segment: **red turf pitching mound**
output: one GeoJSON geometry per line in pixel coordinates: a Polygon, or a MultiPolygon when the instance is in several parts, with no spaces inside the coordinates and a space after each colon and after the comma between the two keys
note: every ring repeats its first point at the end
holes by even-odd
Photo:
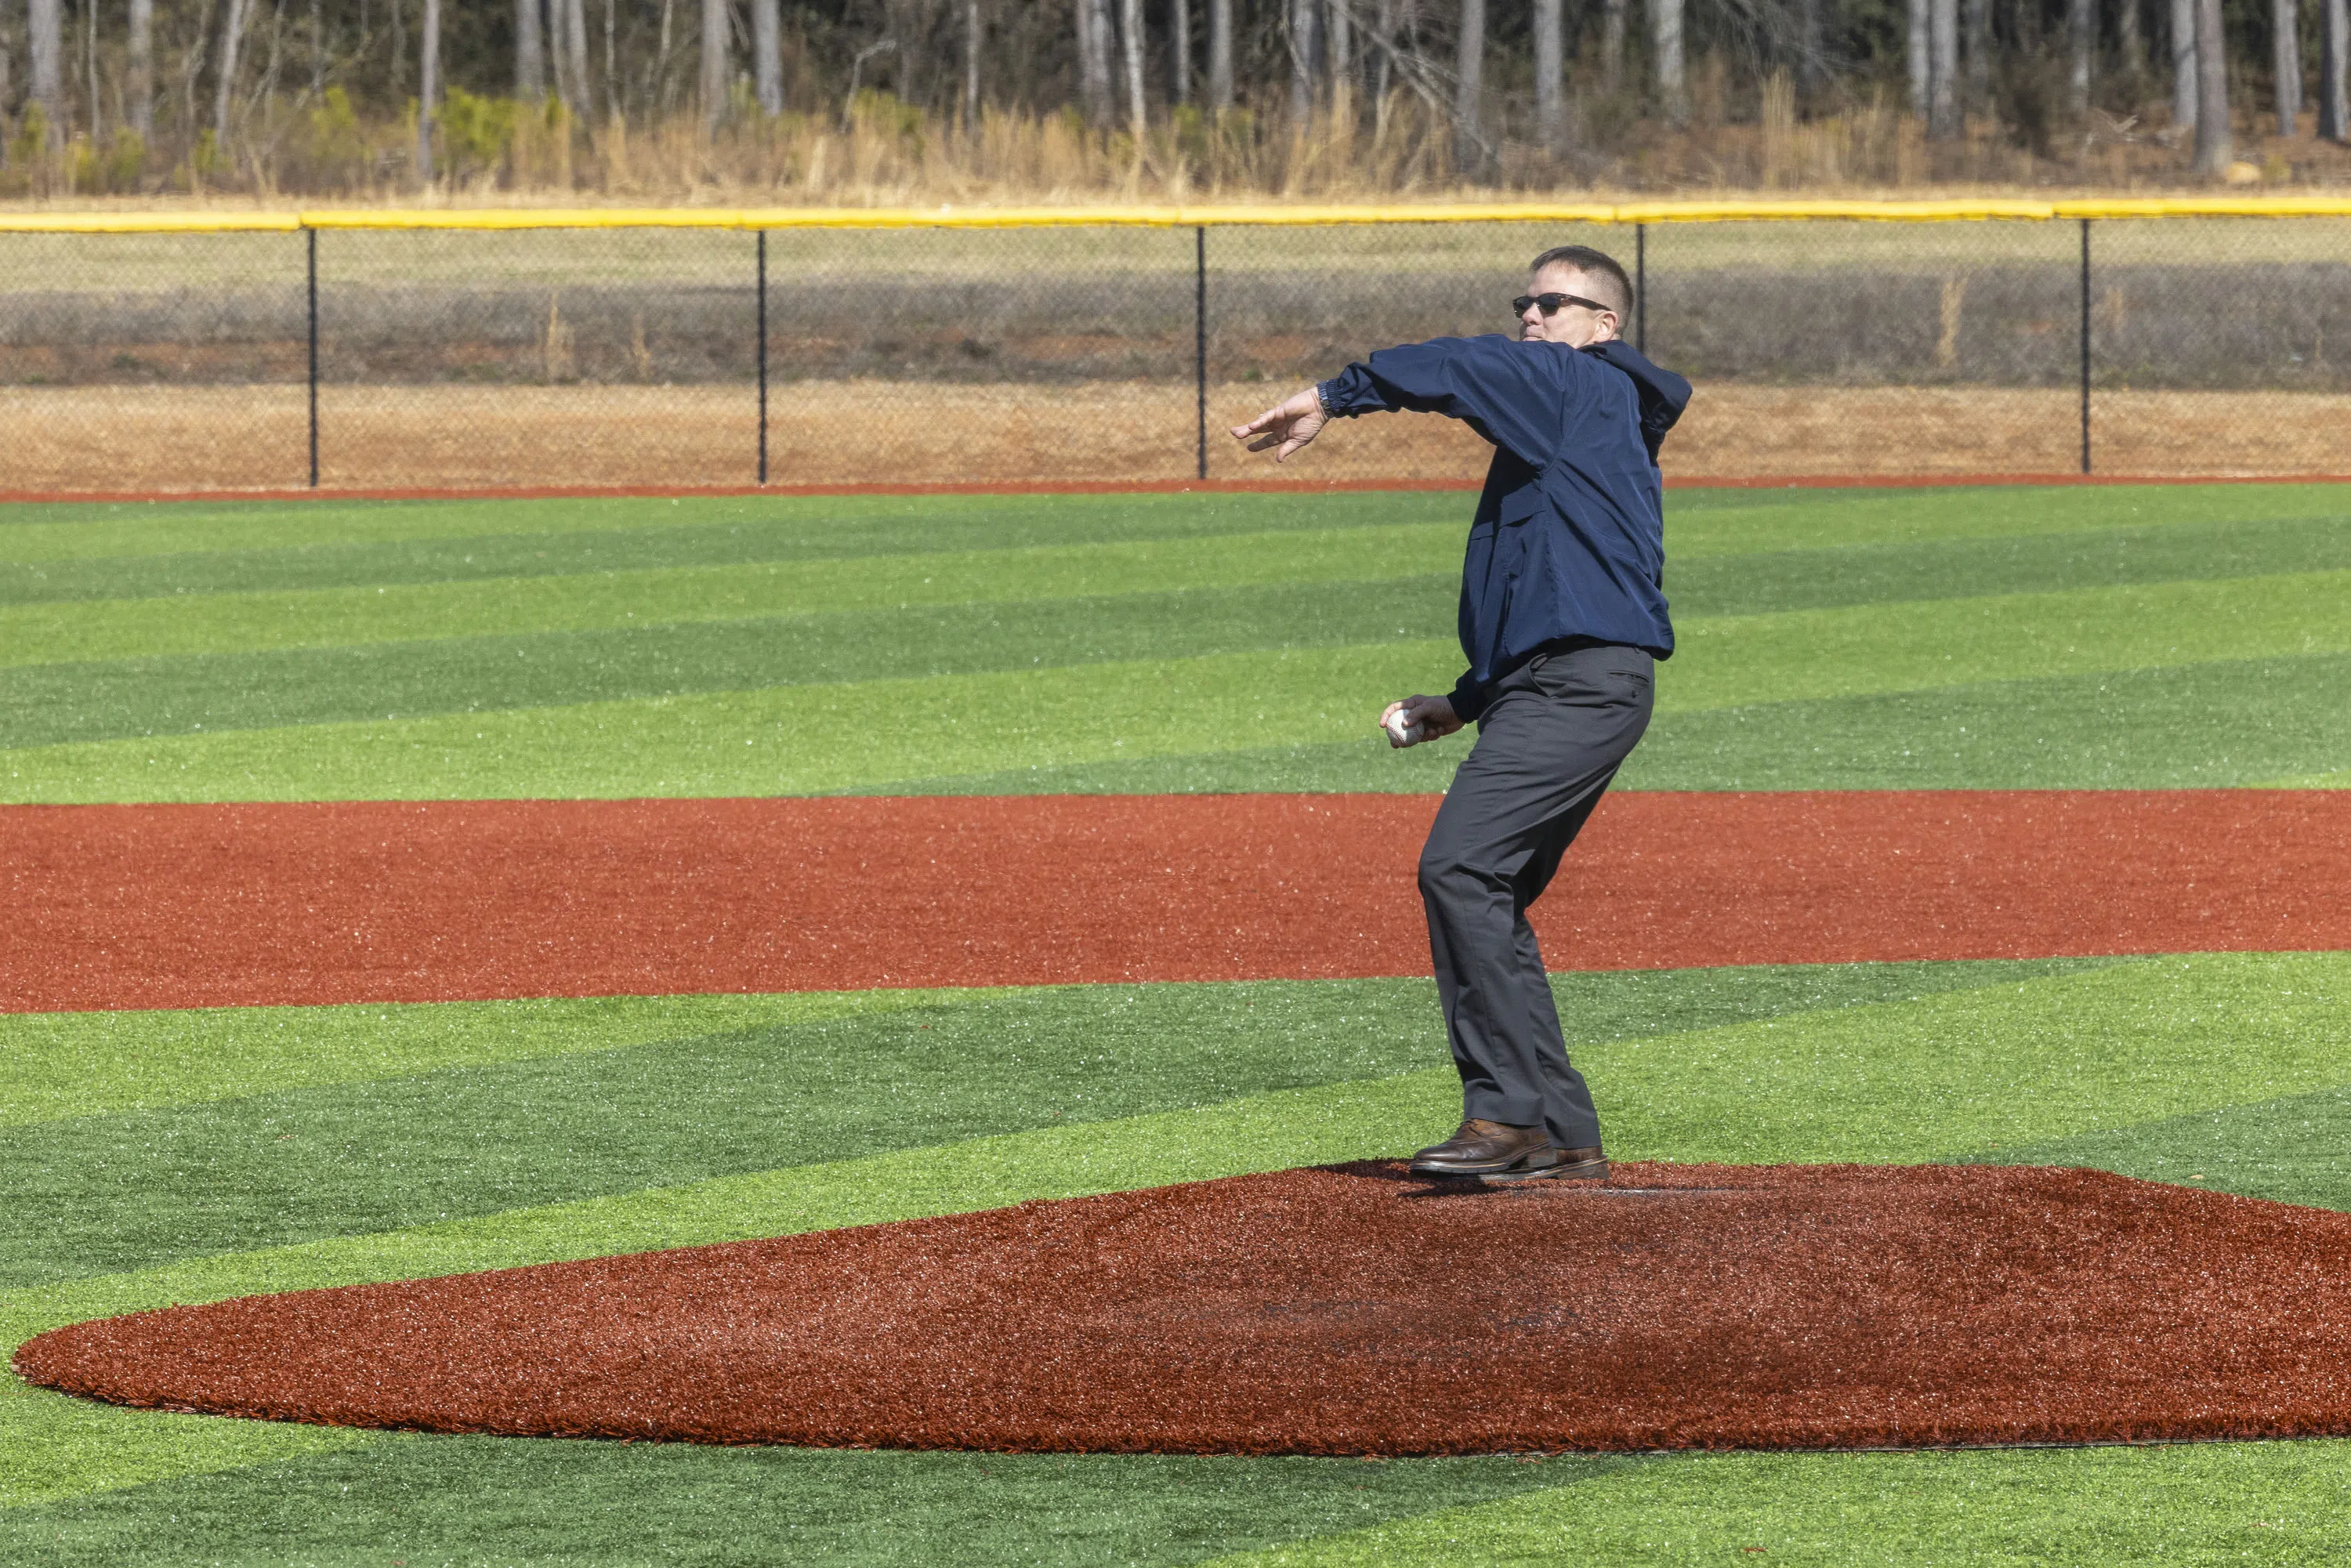
{"type": "Polygon", "coordinates": [[[28,1342],[16,1364],[34,1383],[127,1405],[308,1421],[463,1432],[980,1449],[1430,1454],[1562,1448],[1816,1448],[2301,1436],[2351,1433],[2351,1216],[2150,1184],[2099,1172],[2044,1168],[1621,1166],[1610,1185],[1462,1190],[1369,1165],[1279,1173],[909,1223],[419,1281],[243,1299],[80,1324],[28,1342]]]}

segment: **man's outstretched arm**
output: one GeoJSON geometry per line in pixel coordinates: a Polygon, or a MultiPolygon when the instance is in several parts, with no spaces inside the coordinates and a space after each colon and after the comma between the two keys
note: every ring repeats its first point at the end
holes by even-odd
{"type": "Polygon", "coordinates": [[[1251,452],[1274,447],[1277,463],[1314,439],[1329,418],[1376,412],[1430,412],[1466,421],[1489,440],[1538,467],[1546,460],[1559,425],[1559,400],[1569,371],[1559,346],[1493,336],[1439,340],[1379,350],[1315,387],[1305,389],[1246,424],[1230,427],[1236,439],[1249,440],[1251,452]]]}
{"type": "Polygon", "coordinates": [[[1312,441],[1329,419],[1316,387],[1308,387],[1247,423],[1229,427],[1233,438],[1249,441],[1251,453],[1274,448],[1277,464],[1312,441]]]}

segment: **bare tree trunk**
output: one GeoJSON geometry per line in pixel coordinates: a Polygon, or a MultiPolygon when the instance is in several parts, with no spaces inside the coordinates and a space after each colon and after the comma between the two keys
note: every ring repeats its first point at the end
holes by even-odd
{"type": "Polygon", "coordinates": [[[2172,69],[2171,119],[2175,127],[2194,128],[2199,99],[2197,80],[2196,30],[2197,0],[2170,0],[2170,32],[2169,47],[2172,69]]]}
{"type": "MultiPolygon", "coordinates": [[[[130,0],[128,24],[128,115],[132,130],[144,140],[152,141],[153,134],[152,0],[130,0]]],[[[314,50],[318,47],[316,13],[314,9],[314,50]]]]}
{"type": "Polygon", "coordinates": [[[603,0],[603,81],[605,115],[610,121],[623,119],[622,78],[618,70],[616,53],[616,0],[603,0]]]}
{"type": "Polygon", "coordinates": [[[975,130],[979,122],[981,83],[981,51],[984,37],[978,0],[965,0],[965,68],[964,125],[967,134],[975,130]]]}
{"type": "Polygon", "coordinates": [[[2070,49],[2067,99],[2069,110],[2077,119],[2086,116],[2089,108],[2093,57],[2095,41],[2095,11],[2094,0],[2068,0],[2068,39],[2070,49]]]}
{"type": "Polygon", "coordinates": [[[580,116],[584,120],[591,116],[593,108],[585,16],[585,0],[554,0],[561,9],[564,48],[569,59],[569,68],[574,89],[573,102],[580,116]]]}
{"type": "Polygon", "coordinates": [[[100,99],[96,57],[96,5],[85,0],[84,14],[85,29],[86,111],[85,119],[89,136],[94,143],[100,135],[100,99]]]}
{"type": "Polygon", "coordinates": [[[1823,85],[1824,77],[1821,0],[1798,0],[1796,20],[1798,54],[1796,78],[1800,96],[1807,101],[1817,94],[1823,85]]]}
{"type": "Polygon", "coordinates": [[[1683,0],[1651,0],[1652,38],[1657,85],[1667,118],[1677,128],[1685,125],[1689,116],[1684,57],[1683,0]]]}
{"type": "MultiPolygon", "coordinates": [[[[778,0],[750,0],[756,94],[761,113],[770,119],[782,114],[784,106],[780,53],[780,19],[778,0]]],[[[977,34],[977,0],[971,0],[971,28],[977,34]]],[[[975,52],[971,68],[976,73],[976,36],[971,42],[975,52]]]]}
{"type": "Polygon", "coordinates": [[[726,108],[728,66],[727,32],[728,23],[726,0],[701,0],[698,93],[705,129],[716,129],[726,108]]]}
{"type": "Polygon", "coordinates": [[[538,101],[545,97],[545,58],[539,0],[514,0],[515,49],[515,89],[517,98],[527,101],[538,101]]]}
{"type": "Polygon", "coordinates": [[[1605,91],[1613,95],[1621,89],[1626,49],[1629,0],[1604,0],[1602,53],[1603,85],[1605,91]]]}
{"type": "Polygon", "coordinates": [[[2298,115],[2301,108],[2302,69],[2299,44],[2297,0],[2273,0],[2273,62],[2277,134],[2289,138],[2296,134],[2298,115]]]}
{"type": "Polygon", "coordinates": [[[423,0],[420,34],[420,95],[416,132],[415,168],[419,180],[429,183],[434,177],[433,134],[439,89],[439,55],[441,0],[423,0]]]}
{"type": "Polygon", "coordinates": [[[1958,88],[1958,0],[1929,0],[1929,79],[1928,136],[1938,141],[1957,140],[1962,129],[1958,88]]]}
{"type": "Polygon", "coordinates": [[[1982,112],[1990,104],[1991,91],[1990,70],[1992,43],[1991,35],[1991,0],[1963,0],[1963,78],[1965,88],[1963,112],[1982,112]]]}
{"type": "Polygon", "coordinates": [[[1169,24],[1172,45],[1171,77],[1171,101],[1179,106],[1190,105],[1191,100],[1192,56],[1191,42],[1191,22],[1187,0],[1172,0],[1169,24]]]}
{"type": "Polygon", "coordinates": [[[1294,125],[1304,125],[1313,109],[1315,74],[1318,57],[1319,0],[1288,0],[1287,49],[1290,64],[1289,117],[1294,125]]]}
{"type": "Polygon", "coordinates": [[[2118,0],[2116,20],[2116,45],[2125,75],[2135,82],[2146,69],[2147,55],[2141,16],[2141,0],[2118,0]]]}
{"type": "Polygon", "coordinates": [[[1144,70],[1144,29],[1141,0],[1122,0],[1121,10],[1122,45],[1130,130],[1139,151],[1148,130],[1144,70]]]}
{"type": "Polygon", "coordinates": [[[1113,116],[1110,56],[1112,25],[1107,0],[1076,0],[1081,98],[1084,114],[1090,122],[1098,126],[1107,124],[1113,116]]]}
{"type": "Polygon", "coordinates": [[[1208,0],[1208,105],[1212,112],[1220,113],[1231,108],[1234,97],[1234,48],[1233,0],[1208,0]]]}
{"type": "Polygon", "coordinates": [[[1912,113],[1922,116],[1927,112],[1931,82],[1930,43],[1931,23],[1928,0],[1907,0],[1906,59],[1912,113]]]}
{"type": "Polygon", "coordinates": [[[2227,94],[2226,57],[2220,0],[2196,0],[2197,83],[2199,97],[2194,165],[2197,172],[2215,175],[2225,174],[2233,159],[2233,141],[2227,94]]]}
{"type": "Polygon", "coordinates": [[[1482,131],[1482,70],[1485,50],[1485,0],[1461,0],[1457,43],[1455,116],[1457,167],[1466,172],[1478,169],[1484,162],[1484,140],[1482,131]]]}
{"type": "Polygon", "coordinates": [[[1535,114],[1537,139],[1545,150],[1555,154],[1564,149],[1565,140],[1562,0],[1534,0],[1533,23],[1535,114]]]}
{"type": "Polygon", "coordinates": [[[2346,64],[2351,64],[2351,0],[2325,0],[2318,132],[2321,137],[2341,142],[2351,141],[2351,72],[2346,72],[2346,64]]]}
{"type": "Polygon", "coordinates": [[[222,49],[216,84],[214,126],[216,145],[225,148],[237,62],[247,0],[229,0],[224,14],[222,49]]]}

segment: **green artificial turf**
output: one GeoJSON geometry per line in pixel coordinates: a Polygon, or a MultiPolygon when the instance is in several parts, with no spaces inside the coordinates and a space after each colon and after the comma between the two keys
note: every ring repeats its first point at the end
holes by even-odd
{"type": "Polygon", "coordinates": [[[97,1564],[229,1561],[342,1564],[500,1563],[934,1565],[945,1563],[1176,1564],[1210,1554],[1362,1527],[1437,1508],[1504,1498],[1621,1461],[1477,1458],[1384,1465],[1342,1459],[865,1453],[778,1449],[689,1450],[669,1446],[412,1437],[377,1439],[351,1449],[0,1515],[0,1554],[12,1562],[97,1564]],[[253,1542],[252,1555],[221,1557],[223,1542],[253,1542]]]}
{"type": "Polygon", "coordinates": [[[507,1001],[49,1013],[0,1013],[0,1126],[194,1104],[269,1092],[356,1083],[453,1068],[513,1062],[923,1005],[941,992],[877,991],[765,995],[528,998],[507,1001]]]}
{"type": "Polygon", "coordinates": [[[1457,589],[1450,575],[1352,585],[1290,585],[1127,595],[1117,599],[950,606],[644,627],[641,630],[451,639],[273,652],[0,668],[0,698],[13,713],[7,738],[16,747],[209,730],[231,730],[857,681],[1037,670],[1108,662],[1382,643],[1448,620],[1457,589]]]}
{"type": "MultiPolygon", "coordinates": [[[[72,801],[778,794],[897,787],[911,779],[1000,770],[1005,765],[1063,766],[1207,753],[1276,742],[1324,745],[1360,737],[1378,707],[1373,694],[1443,688],[1455,654],[1446,643],[1401,640],[1374,644],[1078,665],[1018,673],[858,682],[265,730],[33,747],[0,753],[0,794],[8,800],[72,801]]],[[[2218,660],[2351,652],[2351,570],[1855,607],[1683,622],[1683,649],[1658,679],[1659,711],[1667,715],[1753,704],[1949,687],[1991,680],[2188,665],[2218,660]]]]}
{"type": "Polygon", "coordinates": [[[0,607],[0,663],[17,665],[519,633],[576,632],[839,612],[1089,598],[1108,594],[1391,580],[1458,570],[1462,545],[1458,526],[1425,525],[1275,532],[1188,540],[1113,540],[1079,545],[574,573],[465,581],[61,601],[0,607]]]}
{"type": "MultiPolygon", "coordinates": [[[[131,1097],[140,1038],[165,1060],[211,1047],[203,1072],[174,1104],[162,1101],[168,1076],[144,1087],[147,1108],[18,1125],[0,1151],[0,1187],[18,1197],[0,1212],[0,1288],[153,1267],[174,1260],[287,1245],[1045,1127],[1206,1106],[1279,1091],[1410,1073],[1443,1061],[1433,988],[1426,981],[1376,980],[1051,988],[1017,992],[880,993],[869,1009],[852,998],[698,998],[679,1007],[640,1002],[234,1010],[145,1016],[75,1031],[18,1069],[20,1101],[57,1107],[84,1072],[97,1096],[131,1097]],[[464,1065],[435,1066],[434,1036],[475,1043],[464,1065]]],[[[2080,961],[1561,975],[1560,1008],[1579,1047],[1847,1007],[1907,1005],[1909,998],[2085,968],[2080,961]]]]}
{"type": "Polygon", "coordinates": [[[2025,1565],[2330,1563],[2351,1556],[2351,1442],[2325,1442],[1834,1457],[1756,1454],[1673,1457],[1590,1470],[1562,1486],[1438,1511],[1286,1548],[1216,1559],[1218,1568],[1426,1568],[1573,1563],[1669,1566],[1697,1563],[1915,1564],[2022,1568],[2025,1565]]]}
{"type": "MultiPolygon", "coordinates": [[[[1464,742],[1400,760],[1363,741],[1386,695],[1446,686],[1458,668],[1449,632],[1462,495],[707,499],[665,501],[128,509],[0,526],[0,619],[6,625],[0,797],[26,801],[1095,789],[1439,788],[1464,742]]],[[[2351,513],[2328,487],[2121,487],[2102,491],[1675,492],[1667,577],[1685,647],[1661,674],[1659,730],[1626,784],[1679,788],[2235,783],[2337,774],[2347,756],[2333,727],[2266,724],[2271,714],[2341,714],[2335,674],[2351,632],[2351,513]],[[2159,758],[2135,692],[2169,708],[2159,758]],[[2246,695],[2226,692],[2228,667],[2271,665],[2246,695]]]]}

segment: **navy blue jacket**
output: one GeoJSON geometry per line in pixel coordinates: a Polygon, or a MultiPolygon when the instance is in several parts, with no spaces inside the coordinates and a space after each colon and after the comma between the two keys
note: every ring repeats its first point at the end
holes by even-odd
{"type": "Polygon", "coordinates": [[[1460,643],[1469,665],[1449,699],[1465,722],[1483,713],[1493,685],[1550,644],[1573,637],[1638,646],[1662,660],[1675,645],[1663,590],[1662,480],[1656,462],[1658,446],[1689,400],[1690,384],[1617,341],[1582,350],[1493,335],[1437,340],[1380,350],[1318,387],[1324,407],[1332,415],[1402,411],[1434,412],[1462,420],[1497,447],[1469,533],[1458,613],[1460,643]]]}

